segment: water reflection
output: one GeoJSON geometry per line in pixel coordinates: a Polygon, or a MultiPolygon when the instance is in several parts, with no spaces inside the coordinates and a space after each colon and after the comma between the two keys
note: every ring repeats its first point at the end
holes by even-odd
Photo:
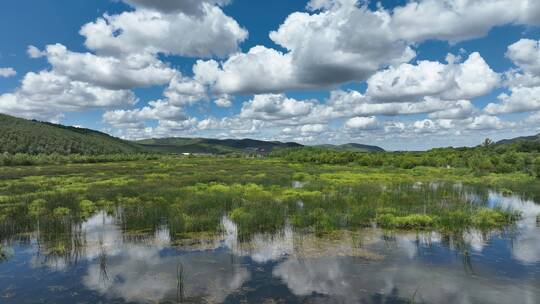
{"type": "Polygon", "coordinates": [[[121,231],[114,222],[114,218],[103,212],[98,213],[79,225],[72,225],[69,235],[59,235],[60,239],[54,242],[43,242],[41,233],[38,231],[31,236],[30,243],[36,244],[36,253],[31,262],[33,266],[38,267],[46,266],[58,270],[65,270],[69,265],[77,262],[82,259],[90,261],[95,259],[103,255],[108,256],[120,255],[124,239],[121,231]],[[63,248],[65,250],[58,250],[63,248]]]}
{"type": "Polygon", "coordinates": [[[92,261],[88,267],[87,274],[82,277],[82,282],[87,288],[97,291],[109,298],[120,298],[132,302],[155,302],[163,299],[186,298],[204,298],[213,302],[221,302],[231,292],[239,288],[249,277],[248,271],[230,259],[230,255],[225,253],[202,252],[195,254],[181,254],[169,248],[170,242],[170,234],[166,227],[160,227],[153,235],[123,234],[118,226],[114,224],[115,218],[102,213],[93,217],[83,225],[82,229],[86,239],[86,258],[92,261]]]}
{"type": "Polygon", "coordinates": [[[233,262],[228,254],[204,253],[181,255],[168,254],[147,246],[132,246],[119,256],[108,258],[107,278],[105,280],[102,274],[102,267],[97,263],[91,264],[86,275],[82,279],[85,286],[90,289],[95,290],[105,295],[109,298],[121,298],[127,301],[142,302],[154,302],[164,299],[188,299],[203,298],[212,303],[222,302],[228,294],[238,289],[250,276],[249,271],[233,262]]]}
{"type": "Polygon", "coordinates": [[[490,192],[489,197],[489,202],[492,207],[497,206],[522,211],[523,218],[518,224],[518,231],[512,241],[513,250],[512,253],[515,258],[522,262],[531,264],[540,262],[540,228],[538,224],[537,216],[540,215],[540,205],[530,200],[524,200],[519,197],[514,195],[510,196],[504,196],[495,192],[490,192]]]}
{"type": "Polygon", "coordinates": [[[376,263],[359,263],[349,258],[330,258],[301,260],[293,258],[282,263],[274,269],[273,273],[282,279],[297,296],[307,296],[313,294],[327,295],[325,299],[318,300],[321,303],[370,303],[374,294],[385,295],[391,295],[396,298],[418,303],[537,303],[540,295],[537,282],[512,284],[505,280],[494,278],[488,280],[465,274],[457,267],[441,267],[406,258],[398,255],[376,263]]]}
{"type": "Polygon", "coordinates": [[[531,201],[523,200],[516,196],[504,196],[490,191],[488,200],[491,207],[496,206],[521,211],[524,218],[519,222],[517,232],[506,239],[498,233],[488,233],[475,230],[465,231],[461,237],[444,238],[438,233],[399,233],[391,236],[381,235],[380,242],[369,243],[367,247],[383,254],[385,258],[379,261],[367,263],[347,257],[327,257],[315,259],[302,259],[291,257],[281,263],[273,270],[273,274],[283,280],[294,294],[301,296],[320,294],[327,296],[319,299],[317,303],[368,303],[381,301],[396,302],[439,303],[538,303],[540,299],[540,278],[538,264],[528,272],[504,256],[504,249],[494,247],[489,242],[507,240],[511,248],[511,256],[519,262],[526,264],[532,264],[540,262],[540,230],[537,224],[537,217],[540,212],[540,206],[531,201]],[[466,250],[461,250],[459,254],[452,254],[451,250],[459,250],[468,247],[478,254],[473,256],[466,250]],[[482,253],[489,250],[499,250],[503,252],[482,253]],[[522,280],[510,280],[509,277],[520,277],[522,280]],[[502,273],[498,267],[506,268],[502,273]],[[456,267],[461,263],[464,268],[456,267]]]}
{"type": "MultiPolygon", "coordinates": [[[[174,238],[166,225],[155,224],[151,230],[125,231],[120,217],[100,212],[84,222],[66,227],[63,236],[50,236],[41,231],[10,238],[16,240],[7,245],[14,248],[14,258],[0,264],[0,295],[6,303],[40,303],[44,298],[56,303],[90,302],[141,303],[169,302],[174,303],[261,303],[268,301],[291,303],[540,303],[540,229],[537,224],[540,205],[516,196],[503,196],[495,192],[488,192],[486,201],[490,207],[510,208],[523,212],[523,218],[513,230],[492,232],[469,230],[459,234],[447,234],[435,232],[388,232],[372,228],[355,231],[342,231],[320,237],[295,231],[289,224],[277,234],[254,234],[247,240],[240,238],[235,224],[225,216],[222,221],[223,235],[214,237],[202,236],[180,242],[174,238]]],[[[464,192],[462,184],[457,189],[464,192]]]]}

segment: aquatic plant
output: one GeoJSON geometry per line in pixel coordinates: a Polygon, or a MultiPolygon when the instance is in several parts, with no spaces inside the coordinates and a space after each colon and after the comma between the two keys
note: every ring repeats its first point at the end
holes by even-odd
{"type": "Polygon", "coordinates": [[[401,229],[427,229],[433,227],[438,217],[421,214],[414,214],[400,217],[396,217],[394,221],[396,228],[401,229]]]}
{"type": "Polygon", "coordinates": [[[0,262],[7,260],[9,257],[9,255],[6,249],[4,248],[2,244],[0,244],[0,262]]]}
{"type": "Polygon", "coordinates": [[[96,207],[94,203],[92,201],[88,200],[81,200],[79,203],[79,205],[81,217],[86,218],[90,216],[96,211],[96,207]]]}
{"type": "Polygon", "coordinates": [[[345,216],[345,220],[348,226],[357,227],[363,227],[370,226],[372,223],[374,218],[376,217],[377,211],[371,208],[364,206],[354,206],[345,216]]]}
{"type": "Polygon", "coordinates": [[[448,212],[442,213],[438,218],[438,223],[439,227],[441,227],[446,230],[463,230],[464,228],[472,226],[472,216],[471,211],[461,210],[453,210],[448,212]]]}
{"type": "Polygon", "coordinates": [[[71,212],[70,209],[69,209],[65,207],[58,207],[53,210],[53,215],[60,218],[68,216],[71,212]]]}
{"type": "Polygon", "coordinates": [[[177,279],[177,301],[180,303],[184,301],[185,293],[185,279],[184,268],[180,260],[177,263],[176,277],[177,279]]]}
{"type": "Polygon", "coordinates": [[[272,231],[282,228],[288,221],[295,229],[303,229],[322,234],[341,229],[354,229],[376,224],[387,229],[408,229],[463,230],[473,226],[484,229],[496,228],[513,223],[518,219],[506,210],[482,211],[492,186],[501,189],[501,185],[520,194],[524,192],[531,196],[540,198],[540,186],[524,175],[514,174],[489,174],[477,176],[464,169],[450,169],[419,167],[408,170],[393,167],[371,168],[355,165],[317,165],[305,163],[292,163],[276,159],[266,160],[161,157],[163,158],[91,164],[53,165],[41,168],[31,166],[22,168],[6,167],[0,172],[0,219],[16,219],[24,230],[31,230],[37,223],[36,218],[40,219],[40,228],[53,231],[64,228],[61,219],[68,217],[75,221],[87,218],[99,210],[105,210],[110,214],[116,214],[124,229],[134,231],[154,231],[162,224],[169,224],[172,237],[180,237],[191,232],[218,232],[221,219],[225,214],[238,224],[241,234],[272,231]],[[293,188],[292,180],[310,180],[300,188],[293,188]],[[477,201],[472,202],[468,195],[472,191],[477,201]]]}
{"type": "Polygon", "coordinates": [[[383,228],[390,229],[402,229],[406,230],[411,229],[420,230],[433,228],[436,224],[438,218],[434,216],[425,215],[421,214],[413,214],[405,216],[396,216],[392,214],[382,214],[377,216],[376,221],[379,226],[383,228]]]}
{"type": "Polygon", "coordinates": [[[61,242],[59,242],[53,246],[49,248],[48,247],[47,254],[50,255],[59,256],[63,256],[67,254],[68,252],[68,248],[65,243],[61,242]]]}
{"type": "Polygon", "coordinates": [[[484,208],[479,210],[472,215],[472,222],[474,226],[485,229],[504,226],[514,221],[519,218],[519,214],[512,213],[510,212],[506,213],[500,210],[495,210],[484,208]]]}
{"type": "Polygon", "coordinates": [[[38,218],[46,214],[47,210],[46,206],[47,202],[43,199],[35,199],[28,207],[28,212],[30,216],[38,218]]]}
{"type": "Polygon", "coordinates": [[[513,194],[513,191],[507,188],[502,188],[501,190],[501,194],[504,196],[509,196],[513,194]]]}

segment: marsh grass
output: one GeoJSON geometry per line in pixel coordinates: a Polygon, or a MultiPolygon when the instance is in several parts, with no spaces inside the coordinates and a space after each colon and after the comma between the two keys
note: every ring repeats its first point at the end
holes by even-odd
{"type": "Polygon", "coordinates": [[[184,300],[185,296],[185,276],[184,269],[183,265],[180,260],[177,263],[176,277],[177,279],[177,302],[181,304],[184,300]]]}
{"type": "Polygon", "coordinates": [[[0,245],[0,262],[7,260],[9,257],[9,255],[6,248],[1,244],[0,245]]]}
{"type": "MultiPolygon", "coordinates": [[[[15,225],[22,230],[34,230],[39,223],[41,230],[62,232],[68,224],[83,221],[100,210],[116,215],[124,231],[154,231],[164,224],[168,225],[173,239],[190,233],[219,232],[222,216],[228,216],[238,225],[239,233],[247,236],[254,233],[279,231],[288,222],[296,229],[311,231],[320,235],[341,229],[353,229],[375,225],[388,229],[425,230],[463,230],[469,228],[491,229],[513,224],[519,216],[507,210],[490,210],[485,208],[489,189],[504,186],[520,194],[520,185],[526,183],[540,195],[540,188],[527,176],[515,174],[477,176],[462,169],[416,168],[409,170],[397,168],[371,168],[354,165],[349,166],[288,163],[277,159],[263,160],[161,157],[122,162],[14,167],[4,167],[0,173],[0,215],[3,225],[15,225]],[[293,189],[293,181],[302,181],[302,187],[293,189]]],[[[59,244],[54,252],[63,253],[59,244]]]]}

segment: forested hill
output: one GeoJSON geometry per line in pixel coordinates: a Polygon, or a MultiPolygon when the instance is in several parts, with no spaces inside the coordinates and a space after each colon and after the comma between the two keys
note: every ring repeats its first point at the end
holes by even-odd
{"type": "Polygon", "coordinates": [[[536,135],[529,136],[515,137],[517,138],[507,139],[501,140],[496,143],[497,145],[510,144],[527,142],[532,143],[540,144],[540,134],[536,134],[536,135]]]}
{"type": "Polygon", "coordinates": [[[90,155],[99,154],[130,153],[141,152],[144,150],[139,146],[131,142],[122,140],[94,130],[64,126],[55,124],[22,119],[2,114],[0,114],[0,154],[5,152],[12,153],[47,154],[57,153],[62,155],[73,154],[81,154],[90,155]]]}
{"type": "MultiPolygon", "coordinates": [[[[198,138],[172,138],[148,139],[137,141],[129,141],[116,138],[104,133],[88,129],[72,127],[14,117],[0,113],[0,153],[51,154],[55,153],[63,155],[73,154],[90,155],[96,155],[126,153],[166,153],[179,154],[183,153],[212,154],[245,153],[264,153],[287,148],[303,148],[303,145],[292,142],[266,141],[250,139],[220,139],[198,138]]],[[[358,144],[348,144],[340,146],[326,145],[318,146],[320,150],[337,151],[364,152],[380,152],[385,150],[378,147],[358,144]]]]}
{"type": "Polygon", "coordinates": [[[264,151],[269,152],[277,148],[293,148],[302,147],[302,145],[295,143],[286,143],[274,141],[264,141],[249,139],[219,139],[197,138],[163,138],[159,139],[148,139],[135,142],[146,149],[154,152],[177,153],[200,153],[223,154],[235,152],[245,152],[247,151],[260,152],[264,151]]]}

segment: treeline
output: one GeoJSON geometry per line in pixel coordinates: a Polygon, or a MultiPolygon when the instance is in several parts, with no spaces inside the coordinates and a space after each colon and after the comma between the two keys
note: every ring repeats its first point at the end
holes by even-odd
{"type": "Polygon", "coordinates": [[[384,152],[374,153],[344,152],[313,148],[284,149],[273,152],[271,156],[294,162],[301,162],[325,164],[348,164],[352,163],[370,167],[393,167],[407,169],[411,169],[419,166],[436,167],[469,168],[478,173],[500,173],[525,172],[535,176],[540,176],[540,143],[534,142],[518,142],[510,144],[499,145],[486,141],[485,145],[472,148],[438,148],[423,152],[384,152]]]}
{"type": "Polygon", "coordinates": [[[63,155],[55,153],[51,154],[36,154],[38,155],[18,153],[14,154],[4,153],[0,155],[0,166],[23,166],[46,165],[60,164],[77,163],[94,163],[117,162],[127,161],[150,160],[157,160],[161,156],[153,154],[113,154],[91,155],[82,155],[78,154],[68,155],[63,155]]]}

